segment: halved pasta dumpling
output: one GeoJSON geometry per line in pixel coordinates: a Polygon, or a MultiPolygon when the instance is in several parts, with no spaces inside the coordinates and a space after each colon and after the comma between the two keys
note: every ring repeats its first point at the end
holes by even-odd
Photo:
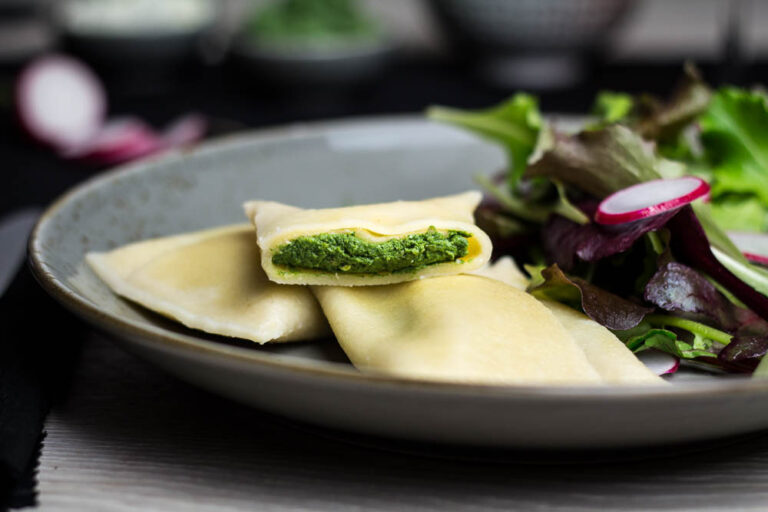
{"type": "Polygon", "coordinates": [[[492,249],[489,237],[474,224],[473,213],[482,198],[480,192],[467,192],[462,194],[421,201],[406,201],[327,209],[304,209],[269,201],[251,201],[244,205],[246,213],[256,228],[262,267],[272,281],[285,284],[352,286],[391,284],[427,277],[463,273],[477,269],[488,261],[492,249]]]}
{"type": "Polygon", "coordinates": [[[252,227],[247,223],[134,243],[108,252],[87,254],[86,260],[95,273],[116,293],[147,308],[176,320],[189,327],[215,334],[248,339],[259,343],[309,339],[331,335],[329,327],[315,299],[306,287],[278,285],[268,280],[259,264],[259,253],[252,227]]]}

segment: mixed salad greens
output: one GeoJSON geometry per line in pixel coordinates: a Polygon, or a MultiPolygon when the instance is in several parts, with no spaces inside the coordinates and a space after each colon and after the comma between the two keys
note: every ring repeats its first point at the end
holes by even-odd
{"type": "Polygon", "coordinates": [[[717,371],[768,374],[768,362],[759,364],[768,350],[768,269],[748,261],[727,236],[726,230],[768,230],[768,96],[764,91],[725,87],[712,91],[692,65],[687,65],[683,82],[669,99],[612,92],[601,92],[594,101],[593,115],[578,133],[567,132],[542,117],[536,97],[520,92],[496,107],[479,111],[466,111],[445,107],[431,107],[426,114],[432,119],[459,125],[501,145],[508,153],[508,167],[501,175],[477,178],[489,195],[477,213],[477,221],[494,240],[495,256],[511,254],[531,276],[530,293],[569,304],[610,329],[634,352],[654,349],[673,354],[686,364],[717,371]],[[686,175],[699,176],[711,185],[708,198],[638,220],[606,227],[593,220],[601,200],[627,187],[659,179],[671,180],[686,175]]]}

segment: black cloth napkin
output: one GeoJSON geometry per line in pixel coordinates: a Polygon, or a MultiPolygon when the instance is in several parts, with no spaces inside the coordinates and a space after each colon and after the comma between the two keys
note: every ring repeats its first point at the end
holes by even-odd
{"type": "Polygon", "coordinates": [[[36,504],[36,484],[35,473],[43,439],[43,423],[50,406],[66,395],[71,377],[79,355],[84,331],[83,324],[52,300],[36,282],[29,269],[24,265],[0,300],[0,325],[2,329],[0,339],[0,509],[30,506],[36,504]]]}

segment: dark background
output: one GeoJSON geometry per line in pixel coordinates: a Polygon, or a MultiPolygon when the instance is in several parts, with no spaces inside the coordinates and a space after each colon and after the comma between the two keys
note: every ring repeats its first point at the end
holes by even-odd
{"type": "MultiPolygon", "coordinates": [[[[515,87],[491,84],[477,73],[474,64],[490,51],[486,48],[470,48],[457,44],[455,33],[440,25],[426,2],[415,0],[370,3],[387,24],[399,48],[387,68],[366,83],[326,88],[275,85],[243,69],[234,59],[225,55],[208,65],[195,58],[158,73],[157,65],[129,64],[116,73],[115,65],[93,65],[108,88],[109,116],[135,115],[159,127],[190,110],[204,114],[211,122],[209,136],[279,124],[333,118],[422,112],[429,104],[440,104],[478,108],[492,105],[513,93],[515,87]]],[[[768,20],[768,2],[761,0],[638,0],[609,32],[600,35],[591,49],[578,51],[586,64],[584,78],[573,85],[547,83],[526,89],[540,96],[544,112],[586,113],[596,92],[605,89],[666,94],[673,88],[686,58],[697,62],[707,80],[716,85],[728,82],[743,85],[768,82],[768,41],[761,35],[768,20]]],[[[0,189],[0,215],[26,205],[44,206],[69,187],[97,173],[101,169],[58,159],[53,153],[32,143],[20,130],[13,113],[14,83],[19,70],[39,53],[75,51],[65,37],[57,37],[25,58],[0,60],[0,166],[5,182],[0,189]]],[[[0,59],[14,40],[11,28],[19,26],[28,15],[3,9],[4,2],[0,2],[0,59]]],[[[221,4],[241,3],[245,0],[229,0],[221,4]]]]}

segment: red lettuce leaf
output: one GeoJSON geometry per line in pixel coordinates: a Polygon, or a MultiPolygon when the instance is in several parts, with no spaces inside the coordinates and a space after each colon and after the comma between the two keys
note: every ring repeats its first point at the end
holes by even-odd
{"type": "Polygon", "coordinates": [[[652,308],[642,306],[606,291],[580,278],[566,276],[556,263],[542,270],[541,275],[544,281],[529,288],[529,292],[538,298],[554,300],[574,306],[578,305],[589,318],[612,330],[627,330],[639,324],[646,315],[652,312],[652,308]]]}
{"type": "Polygon", "coordinates": [[[768,318],[768,297],[760,293],[740,279],[720,263],[712,252],[706,235],[692,208],[687,204],[668,222],[667,227],[671,233],[671,248],[676,259],[708,275],[730,292],[763,319],[768,318]]]}
{"type": "MultiPolygon", "coordinates": [[[[657,230],[664,226],[676,212],[672,211],[643,220],[610,227],[604,227],[594,223],[581,225],[557,215],[552,215],[542,230],[542,240],[545,253],[549,260],[567,271],[573,269],[577,259],[588,262],[594,262],[627,251],[646,233],[657,230]]],[[[579,204],[579,208],[590,216],[596,211],[597,205],[596,201],[579,204]]]]}
{"type": "MultiPolygon", "coordinates": [[[[709,321],[724,330],[735,334],[728,343],[717,353],[718,363],[725,368],[732,371],[751,372],[768,351],[768,323],[752,311],[738,306],[730,302],[716,287],[700,274],[691,268],[676,262],[671,262],[660,268],[647,284],[645,292],[645,300],[665,310],[682,317],[691,317],[696,320],[709,321]]],[[[693,357],[702,355],[691,351],[693,357]]]]}
{"type": "Polygon", "coordinates": [[[684,70],[684,78],[668,101],[662,101],[647,95],[642,96],[637,100],[636,109],[638,118],[634,128],[646,139],[669,141],[673,141],[679,137],[680,133],[706,110],[710,103],[713,93],[702,79],[698,70],[691,64],[686,64],[684,70]]]}
{"type": "Polygon", "coordinates": [[[729,344],[722,349],[718,355],[718,360],[726,365],[741,367],[745,370],[753,370],[759,362],[768,352],[768,336],[735,336],[729,344]]]}
{"type": "Polygon", "coordinates": [[[699,321],[708,321],[715,324],[719,328],[729,332],[734,332],[740,327],[740,319],[738,313],[739,308],[733,304],[711,283],[702,275],[688,266],[675,262],[670,262],[660,268],[649,281],[645,288],[644,299],[664,310],[699,321]]]}
{"type": "Polygon", "coordinates": [[[659,161],[652,143],[643,140],[641,136],[624,126],[612,125],[599,130],[588,130],[572,135],[555,131],[552,147],[543,152],[541,156],[527,167],[525,177],[545,177],[558,180],[596,197],[602,198],[629,186],[662,177],[658,167],[659,161]]]}

